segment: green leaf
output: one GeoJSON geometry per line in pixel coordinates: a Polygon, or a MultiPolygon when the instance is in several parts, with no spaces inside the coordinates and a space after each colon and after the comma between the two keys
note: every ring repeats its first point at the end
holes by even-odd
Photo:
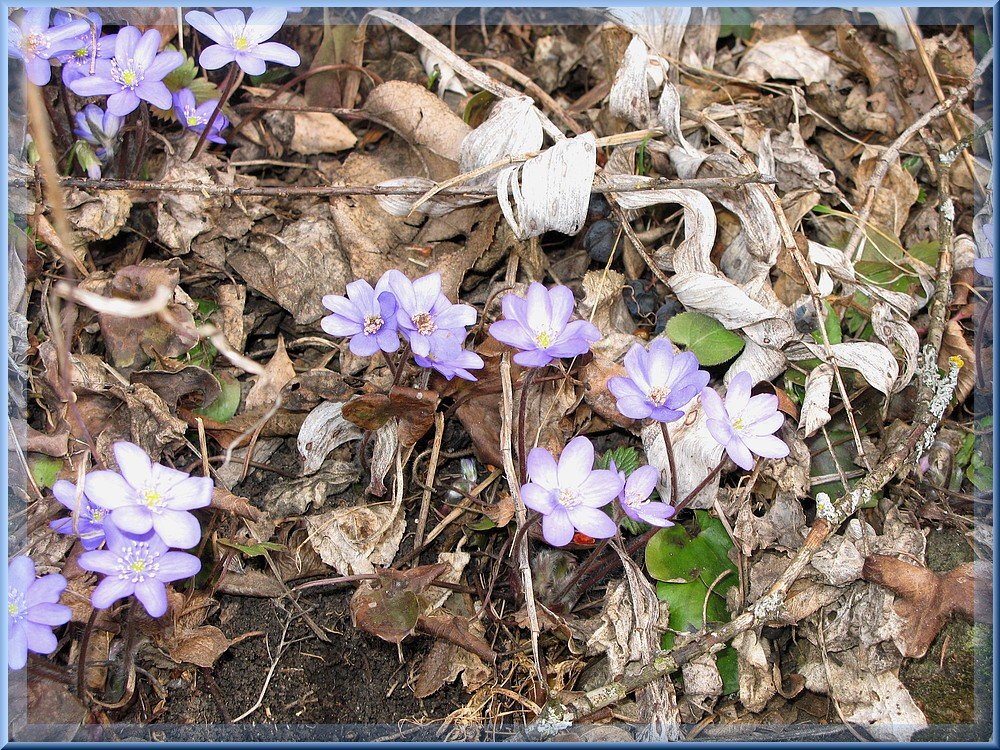
{"type": "Polygon", "coordinates": [[[753,32],[752,25],[754,18],[753,11],[746,7],[738,7],[734,8],[719,8],[721,22],[717,38],[722,39],[728,36],[732,36],[747,40],[751,38],[753,32]]]}
{"type": "MultiPolygon", "coordinates": [[[[824,327],[828,338],[831,345],[839,344],[843,342],[843,337],[839,317],[830,303],[824,300],[825,312],[825,323],[824,327]]],[[[811,333],[811,335],[816,342],[822,344],[824,339],[818,330],[811,333]]]]}
{"type": "Polygon", "coordinates": [[[729,694],[736,693],[739,689],[738,653],[732,646],[728,646],[716,655],[716,664],[723,682],[723,690],[724,694],[729,694]]]}
{"type": "Polygon", "coordinates": [[[633,448],[629,446],[619,446],[614,449],[607,451],[596,460],[595,464],[595,468],[605,470],[609,468],[611,459],[613,460],[618,470],[624,472],[627,478],[640,464],[639,453],[633,448]]]}
{"type": "Polygon", "coordinates": [[[241,545],[234,542],[219,540],[221,545],[233,548],[250,557],[264,556],[267,551],[279,551],[285,549],[284,545],[270,542],[262,542],[249,546],[241,545]]]}
{"type": "Polygon", "coordinates": [[[28,459],[28,464],[31,475],[37,485],[41,488],[51,488],[56,480],[63,466],[63,459],[51,457],[39,454],[31,454],[28,459]]]}
{"type": "Polygon", "coordinates": [[[682,345],[694,353],[702,366],[711,366],[720,364],[733,358],[744,348],[744,342],[740,336],[724,328],[718,321],[704,314],[695,312],[683,312],[670,319],[666,326],[666,334],[674,344],[682,345]]]}
{"type": "Polygon", "coordinates": [[[647,545],[645,554],[646,566],[651,576],[658,580],[667,582],[700,580],[706,590],[722,572],[728,569],[735,572],[735,567],[728,557],[728,551],[732,546],[732,542],[720,520],[711,516],[708,512],[700,510],[695,513],[701,531],[692,540],[683,526],[677,525],[662,529],[655,534],[647,545]]]}
{"type": "Polygon", "coordinates": [[[222,389],[220,396],[210,404],[194,411],[219,423],[224,423],[230,420],[236,413],[239,407],[241,399],[241,391],[239,382],[227,373],[214,374],[222,389]]]}
{"type": "MultiPolygon", "coordinates": [[[[192,81],[196,78],[198,69],[193,58],[185,54],[183,63],[164,77],[163,82],[171,93],[176,93],[185,87],[189,87],[192,81]]],[[[163,51],[176,51],[176,47],[172,45],[166,45],[163,51]]]]}

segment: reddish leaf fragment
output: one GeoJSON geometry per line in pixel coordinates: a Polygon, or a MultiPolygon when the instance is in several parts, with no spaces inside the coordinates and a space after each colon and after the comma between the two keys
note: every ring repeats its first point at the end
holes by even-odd
{"type": "Polygon", "coordinates": [[[386,641],[397,644],[414,631],[421,614],[421,605],[417,595],[425,590],[437,578],[449,570],[448,563],[438,563],[433,565],[422,566],[406,571],[387,570],[379,572],[377,582],[365,581],[357,590],[351,600],[351,614],[355,626],[386,641]]]}
{"type": "Polygon", "coordinates": [[[343,417],[364,430],[376,431],[394,417],[400,419],[399,432],[399,440],[404,445],[413,445],[429,430],[433,423],[435,412],[440,399],[435,391],[415,389],[401,386],[393,386],[388,394],[368,394],[357,396],[346,403],[342,411],[343,417]]]}
{"type": "Polygon", "coordinates": [[[971,618],[992,621],[992,570],[985,563],[965,563],[944,574],[938,574],[928,569],[916,566],[888,556],[873,555],[866,558],[862,572],[863,579],[890,589],[898,596],[895,606],[896,613],[907,623],[900,634],[900,649],[905,657],[922,658],[953,611],[971,618]]]}

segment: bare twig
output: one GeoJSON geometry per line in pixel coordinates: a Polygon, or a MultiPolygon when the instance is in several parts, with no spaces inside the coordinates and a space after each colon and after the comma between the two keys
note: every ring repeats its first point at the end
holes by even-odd
{"type": "Polygon", "coordinates": [[[520,495],[520,484],[512,453],[512,437],[513,393],[509,352],[504,352],[501,357],[500,374],[503,387],[503,402],[501,412],[501,431],[500,442],[505,474],[511,495],[515,502],[515,515],[521,543],[513,545],[512,552],[516,557],[524,588],[525,604],[529,622],[533,658],[536,674],[540,689],[546,690],[547,685],[541,663],[541,657],[538,643],[539,629],[538,618],[528,554],[527,536],[520,533],[527,528],[527,510],[520,495]]]}
{"type": "Polygon", "coordinates": [[[414,541],[414,547],[421,547],[423,541],[437,467],[444,431],[444,415],[441,411],[434,414],[435,432],[427,472],[424,491],[422,497],[414,541]]]}
{"type": "Polygon", "coordinates": [[[283,626],[281,635],[269,668],[259,695],[254,705],[242,714],[232,719],[232,723],[236,723],[246,718],[255,712],[263,705],[263,701],[275,671],[282,657],[290,644],[286,640],[287,633],[293,619],[291,616],[286,621],[283,626]]]}

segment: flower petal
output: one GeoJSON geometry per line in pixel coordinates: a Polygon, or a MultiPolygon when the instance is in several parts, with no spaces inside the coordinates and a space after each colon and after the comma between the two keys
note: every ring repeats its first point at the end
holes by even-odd
{"type": "Polygon", "coordinates": [[[588,478],[593,470],[595,453],[593,445],[589,439],[584,436],[578,436],[570,441],[563,450],[558,463],[558,486],[562,489],[574,489],[580,487],[588,478]]]}
{"type": "Polygon", "coordinates": [[[617,472],[605,470],[597,470],[591,472],[584,483],[578,487],[577,499],[586,507],[599,508],[606,505],[619,495],[623,487],[623,483],[617,472]]]}
{"type": "Polygon", "coordinates": [[[455,329],[476,324],[477,314],[475,308],[464,304],[452,304],[445,310],[436,316],[435,321],[439,328],[455,329]]]}
{"type": "Polygon", "coordinates": [[[189,512],[163,509],[159,514],[153,514],[151,526],[167,546],[183,549],[188,549],[197,545],[201,538],[201,525],[197,518],[189,512]]]}
{"type": "Polygon", "coordinates": [[[525,464],[528,476],[534,482],[549,490],[555,490],[559,488],[557,464],[551,453],[546,449],[537,446],[529,451],[525,464]]]}
{"type": "Polygon", "coordinates": [[[26,603],[29,608],[46,603],[54,603],[58,602],[62,593],[68,585],[66,580],[61,574],[50,574],[37,579],[28,588],[26,595],[26,603]]]}
{"type": "Polygon", "coordinates": [[[141,38],[141,33],[138,28],[131,26],[125,26],[119,30],[116,41],[114,57],[122,68],[129,67],[129,63],[133,57],[134,51],[141,38]]]}
{"type": "Polygon", "coordinates": [[[92,503],[111,510],[135,503],[135,491],[122,475],[112,471],[103,470],[90,472],[84,480],[84,490],[92,503]]]}
{"type": "Polygon", "coordinates": [[[108,550],[96,550],[82,553],[78,559],[78,564],[82,569],[107,575],[112,575],[118,572],[118,554],[108,550]]]}
{"type": "Polygon", "coordinates": [[[215,70],[223,67],[236,59],[236,54],[231,48],[222,46],[221,44],[214,44],[203,49],[199,57],[199,65],[206,70],[215,70]]]}
{"type": "MultiPolygon", "coordinates": [[[[171,108],[172,98],[169,90],[162,81],[151,81],[147,80],[142,82],[136,87],[135,92],[139,98],[148,102],[161,109],[168,110],[171,108]]],[[[109,110],[110,108],[110,98],[109,100],[109,110]]]]}
{"type": "Polygon", "coordinates": [[[507,320],[516,321],[523,327],[530,330],[526,309],[526,300],[513,294],[508,293],[503,296],[501,303],[502,309],[504,316],[507,320]]]}
{"type": "Polygon", "coordinates": [[[220,25],[226,33],[226,37],[219,41],[223,44],[233,44],[235,37],[246,34],[246,18],[242,10],[234,9],[224,9],[215,12],[215,17],[220,25]]]}
{"type": "Polygon", "coordinates": [[[156,577],[163,581],[173,581],[192,577],[200,571],[202,566],[199,558],[194,555],[177,551],[170,551],[159,558],[160,569],[156,577]]]}
{"type": "Polygon", "coordinates": [[[556,501],[551,490],[546,489],[539,484],[529,482],[521,487],[521,497],[526,507],[536,511],[544,515],[550,514],[557,505],[556,501]]]}
{"type": "Polygon", "coordinates": [[[572,291],[567,287],[563,285],[557,285],[548,290],[548,297],[551,308],[551,325],[553,329],[558,330],[563,329],[569,321],[575,309],[576,301],[572,291]]]}
{"type": "Polygon", "coordinates": [[[539,332],[552,329],[552,309],[548,291],[540,282],[532,282],[529,286],[526,297],[526,315],[529,326],[532,330],[539,332]]]}
{"type": "Polygon", "coordinates": [[[515,354],[513,358],[514,362],[524,367],[533,368],[542,367],[552,362],[555,358],[539,348],[534,350],[524,351],[515,354]]]}
{"type": "Polygon", "coordinates": [[[19,623],[11,627],[8,634],[8,664],[10,670],[18,670],[22,668],[26,665],[27,657],[27,635],[23,623],[19,623]]]}
{"type": "Polygon", "coordinates": [[[201,11],[193,10],[185,14],[185,19],[188,24],[218,44],[232,43],[232,37],[213,16],[208,13],[201,11]]]}
{"type": "Polygon", "coordinates": [[[270,38],[280,30],[287,17],[287,9],[280,7],[272,6],[264,8],[258,8],[254,10],[246,21],[245,34],[249,42],[260,42],[270,38]]]}
{"type": "Polygon", "coordinates": [[[741,371],[732,378],[729,384],[725,399],[726,408],[730,416],[735,417],[740,415],[749,402],[753,383],[751,375],[745,371],[741,371]]]}
{"type": "Polygon", "coordinates": [[[147,578],[136,583],[134,592],[137,598],[143,605],[147,613],[154,618],[162,616],[167,611],[167,603],[166,590],[163,583],[153,578],[147,578]]]}
{"type": "Polygon", "coordinates": [[[507,344],[521,350],[532,350],[537,347],[534,341],[520,323],[514,320],[503,320],[497,321],[490,325],[489,332],[491,336],[501,343],[507,344]]]}
{"type": "Polygon", "coordinates": [[[185,476],[183,480],[173,485],[169,490],[168,507],[173,510],[190,510],[210,506],[214,489],[214,483],[209,477],[185,476]]]}
{"type": "Polygon", "coordinates": [[[150,480],[152,472],[152,461],[144,449],[130,442],[120,441],[113,444],[113,451],[121,474],[128,483],[135,489],[139,489],[145,486],[150,480]]]}
{"type": "Polygon", "coordinates": [[[120,90],[120,86],[113,81],[95,74],[94,76],[89,75],[73,80],[69,85],[70,89],[76,94],[81,97],[102,96],[111,95],[120,90]]]}
{"type": "Polygon", "coordinates": [[[574,525],[565,509],[558,507],[551,513],[542,517],[542,531],[543,537],[548,544],[557,547],[566,546],[574,537],[574,525]]]}
{"type": "Polygon", "coordinates": [[[735,437],[724,445],[725,451],[734,462],[738,466],[748,471],[752,471],[754,464],[754,459],[752,454],[745,444],[739,439],[735,437]]]}
{"type": "Polygon", "coordinates": [[[129,578],[121,578],[109,575],[100,582],[92,593],[92,605],[98,609],[107,609],[115,602],[130,595],[134,592],[134,585],[129,578]]]}
{"type": "Polygon", "coordinates": [[[674,365],[674,358],[673,345],[668,339],[656,339],[649,344],[649,355],[647,361],[650,383],[653,387],[659,387],[671,384],[671,376],[674,365]]]}
{"type": "Polygon", "coordinates": [[[148,507],[136,504],[131,505],[123,505],[111,511],[110,517],[114,525],[123,532],[130,534],[144,534],[152,528],[153,520],[153,515],[148,507]]]}
{"type": "Polygon", "coordinates": [[[788,456],[790,452],[789,446],[777,436],[771,435],[763,436],[743,436],[743,442],[750,451],[762,457],[767,458],[779,459],[788,456]]]}
{"type": "MultiPolygon", "coordinates": [[[[132,91],[120,91],[110,95],[107,101],[107,110],[117,116],[123,117],[131,113],[137,109],[140,103],[139,97],[132,91]]],[[[162,107],[165,109],[169,107],[169,103],[166,107],[162,107]]]]}
{"type": "Polygon", "coordinates": [[[623,361],[626,371],[635,384],[644,396],[647,395],[652,388],[648,364],[648,352],[639,344],[635,342],[626,354],[623,361]]]}
{"type": "Polygon", "coordinates": [[[160,45],[160,32],[154,29],[150,29],[143,33],[132,54],[132,60],[137,70],[144,71],[152,64],[160,45]]]}
{"type": "Polygon", "coordinates": [[[569,518],[574,527],[583,533],[595,539],[605,539],[614,536],[617,531],[617,524],[606,514],[600,510],[589,507],[577,507],[568,511],[569,518]]]}
{"type": "Polygon", "coordinates": [[[165,77],[183,64],[184,60],[184,55],[179,52],[168,51],[158,54],[144,72],[144,77],[146,81],[161,81],[165,77]]]}
{"type": "Polygon", "coordinates": [[[58,641],[53,632],[51,627],[43,624],[37,623],[28,620],[23,623],[26,636],[27,647],[30,651],[41,654],[51,654],[58,648],[58,641]]]}
{"type": "Polygon", "coordinates": [[[26,593],[35,580],[35,568],[33,560],[29,557],[25,555],[20,555],[11,560],[8,566],[8,586],[26,593]]]}
{"type": "Polygon", "coordinates": [[[712,388],[706,387],[701,390],[701,403],[707,417],[711,420],[716,420],[722,422],[729,422],[729,417],[724,404],[718,393],[712,388]]]}
{"type": "Polygon", "coordinates": [[[36,605],[29,608],[28,617],[30,621],[51,627],[59,626],[65,624],[71,619],[72,613],[69,607],[61,604],[44,602],[36,605]]]}
{"type": "Polygon", "coordinates": [[[300,65],[301,59],[298,53],[286,45],[274,42],[266,42],[258,45],[254,52],[265,60],[273,62],[290,67],[296,67],[300,65]]]}

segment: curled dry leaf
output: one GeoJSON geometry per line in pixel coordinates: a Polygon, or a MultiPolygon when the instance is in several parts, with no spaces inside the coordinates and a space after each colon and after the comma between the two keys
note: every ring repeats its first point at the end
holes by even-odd
{"type": "Polygon", "coordinates": [[[65,206],[68,218],[74,230],[72,240],[79,247],[83,247],[90,243],[115,237],[126,223],[130,215],[133,205],[128,191],[102,190],[89,192],[81,190],[72,190],[65,198],[65,206]]]}
{"type": "Polygon", "coordinates": [[[805,437],[810,437],[831,420],[829,405],[834,374],[833,368],[831,364],[822,363],[813,369],[806,378],[805,391],[800,412],[799,427],[805,437]]]}
{"type": "Polygon", "coordinates": [[[895,610],[904,623],[894,640],[904,657],[919,658],[924,656],[940,630],[954,611],[981,622],[992,622],[992,566],[985,563],[965,563],[944,574],[939,574],[886,555],[872,555],[865,559],[862,575],[865,580],[892,590],[897,596],[895,610]]]}
{"type": "Polygon", "coordinates": [[[622,62],[614,79],[608,99],[610,112],[615,116],[628,121],[639,128],[647,128],[654,125],[647,80],[647,71],[650,55],[646,45],[639,36],[634,36],[626,49],[622,62]]]}
{"type": "Polygon", "coordinates": [[[310,508],[317,509],[323,506],[329,497],[344,491],[360,479],[360,470],[355,464],[341,461],[326,461],[319,472],[299,479],[285,481],[269,489],[262,501],[262,506],[269,517],[275,521],[292,516],[302,515],[310,508]]]}
{"type": "Polygon", "coordinates": [[[396,509],[385,503],[368,506],[358,506],[338,509],[306,518],[309,542],[325,563],[337,570],[340,575],[353,575],[361,573],[375,573],[375,566],[388,566],[394,558],[405,530],[405,518],[401,506],[396,509]]]}
{"type": "Polygon", "coordinates": [[[362,438],[362,432],[358,427],[347,420],[342,414],[344,403],[325,401],[309,413],[303,422],[298,433],[297,448],[303,459],[303,475],[309,475],[318,471],[329,453],[343,443],[362,438]]]}
{"type": "Polygon", "coordinates": [[[759,82],[774,79],[800,80],[807,84],[825,81],[830,74],[831,60],[829,55],[811,45],[799,32],[785,37],[755,44],[743,57],[737,72],[737,76],[759,82]]]}
{"type": "Polygon", "coordinates": [[[192,365],[173,372],[164,370],[146,370],[132,373],[130,382],[144,384],[157,393],[171,409],[176,409],[178,402],[181,398],[196,393],[200,395],[194,400],[193,407],[199,407],[211,403],[221,395],[221,388],[218,381],[209,370],[192,365]]]}
{"type": "Polygon", "coordinates": [[[507,168],[500,173],[497,184],[498,199],[505,218],[521,240],[539,236],[548,231],[556,231],[569,235],[578,235],[586,220],[595,170],[597,151],[594,133],[587,133],[576,137],[562,140],[538,156],[517,167],[507,168]]]}
{"type": "MultiPolygon", "coordinates": [[[[459,172],[464,174],[509,157],[536,151],[541,149],[543,138],[542,127],[537,108],[529,97],[519,96],[499,100],[493,106],[487,119],[464,138],[460,149],[459,172]]],[[[467,185],[480,187],[494,184],[501,169],[493,170],[469,179],[467,185]]]]}
{"type": "MultiPolygon", "coordinates": [[[[858,371],[870,385],[887,396],[891,394],[899,372],[898,363],[885,346],[871,342],[857,341],[831,345],[829,350],[836,365],[858,371]]],[[[808,341],[803,340],[788,347],[788,357],[794,361],[814,358],[826,361],[825,347],[808,341]]]]}
{"type": "Polygon", "coordinates": [[[287,353],[283,337],[279,335],[276,352],[264,369],[264,375],[258,376],[256,382],[247,395],[245,403],[245,410],[251,410],[263,407],[268,408],[274,404],[278,396],[284,387],[295,378],[296,374],[292,363],[287,353]]]}
{"type": "Polygon", "coordinates": [[[373,431],[377,430],[394,418],[399,418],[399,439],[403,446],[412,446],[433,426],[434,416],[440,398],[437,392],[396,385],[391,387],[388,395],[379,393],[367,394],[357,396],[343,405],[342,414],[343,418],[366,430],[373,431]]]}
{"type": "Polygon", "coordinates": [[[388,642],[398,644],[416,628],[422,609],[418,594],[424,592],[431,583],[450,568],[447,563],[437,563],[403,571],[389,570],[377,571],[377,581],[364,581],[352,597],[350,605],[352,620],[355,626],[388,642]]]}
{"type": "MultiPolygon", "coordinates": [[[[456,195],[441,195],[423,202],[415,207],[420,195],[375,195],[376,199],[381,207],[392,216],[405,217],[415,210],[419,213],[434,217],[442,216],[462,207],[475,204],[480,202],[479,198],[456,195]]],[[[427,191],[433,188],[437,183],[430,179],[419,177],[405,177],[381,181],[375,186],[380,188],[401,187],[412,187],[427,191]]]]}

